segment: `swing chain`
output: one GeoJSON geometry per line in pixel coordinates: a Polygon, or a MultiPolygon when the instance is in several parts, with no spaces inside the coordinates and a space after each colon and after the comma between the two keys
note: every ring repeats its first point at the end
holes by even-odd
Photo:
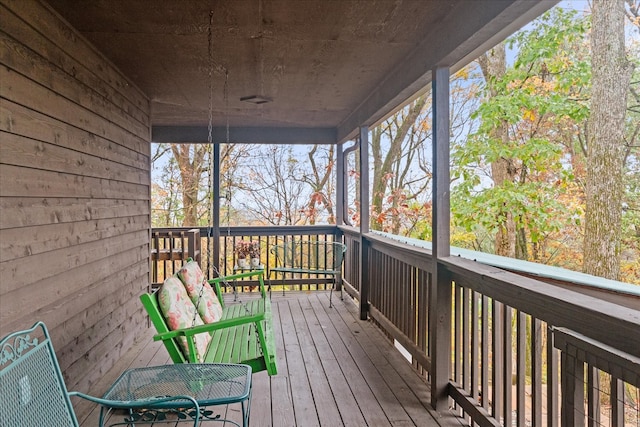
{"type": "MultiPolygon", "coordinates": [[[[213,151],[213,127],[212,123],[213,119],[213,70],[214,66],[213,55],[213,11],[211,10],[209,14],[209,22],[207,40],[208,46],[207,50],[208,56],[208,85],[209,99],[208,122],[208,142],[210,163],[209,174],[209,188],[212,189],[213,171],[212,172],[213,161],[212,157],[213,151]]],[[[192,326],[195,326],[196,319],[198,315],[201,299],[204,293],[205,287],[204,283],[200,283],[201,287],[199,291],[195,306],[195,310],[193,314],[192,326]]],[[[207,246],[207,263],[213,265],[211,262],[211,254],[210,243],[207,246]]],[[[213,231],[210,225],[207,232],[207,241],[211,243],[213,231]]],[[[206,269],[209,270],[209,264],[206,269]]]]}

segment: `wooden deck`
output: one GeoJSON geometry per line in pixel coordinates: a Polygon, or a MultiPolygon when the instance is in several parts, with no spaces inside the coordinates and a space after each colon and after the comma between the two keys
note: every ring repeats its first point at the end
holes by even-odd
{"type": "MultiPolygon", "coordinates": [[[[298,292],[285,295],[273,293],[274,326],[277,341],[279,375],[270,378],[264,371],[254,374],[250,423],[252,427],[261,426],[287,427],[292,426],[312,427],[317,426],[430,426],[449,425],[452,420],[438,423],[429,408],[429,386],[415,372],[409,364],[373,324],[359,320],[356,306],[346,298],[342,301],[334,295],[334,308],[328,308],[328,292],[298,292]]],[[[150,337],[135,346],[90,392],[100,396],[122,371],[128,368],[169,363],[169,358],[163,346],[153,342],[150,337]]],[[[96,426],[99,412],[94,406],[82,403],[76,406],[82,426],[96,426]]],[[[239,407],[233,405],[224,409],[226,416],[235,419],[239,419],[239,407]]]]}

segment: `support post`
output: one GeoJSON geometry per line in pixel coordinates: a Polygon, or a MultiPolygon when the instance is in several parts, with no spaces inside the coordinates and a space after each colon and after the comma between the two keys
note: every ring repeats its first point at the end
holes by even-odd
{"type": "Polygon", "coordinates": [[[212,190],[213,194],[212,201],[212,231],[208,237],[214,241],[208,243],[213,246],[213,251],[212,260],[210,260],[216,268],[219,268],[220,256],[220,176],[221,172],[220,149],[220,143],[215,143],[212,148],[213,162],[213,186],[212,190]]]}
{"type": "Polygon", "coordinates": [[[369,288],[368,242],[366,236],[369,232],[369,167],[368,163],[369,159],[369,151],[368,138],[369,130],[367,126],[361,126],[359,133],[359,139],[360,189],[360,254],[359,266],[360,300],[360,320],[368,320],[369,300],[368,302],[369,288]]]}
{"type": "MultiPolygon", "coordinates": [[[[344,180],[343,189],[343,196],[342,217],[344,224],[352,226],[349,216],[348,211],[348,201],[346,188],[347,182],[347,166],[348,160],[347,156],[352,152],[358,149],[359,145],[359,139],[355,140],[353,145],[345,149],[343,145],[342,156],[342,167],[344,180]]],[[[359,197],[359,187],[358,189],[358,193],[357,197],[359,197]]],[[[359,158],[357,161],[359,162],[359,158]]]]}
{"type": "Polygon", "coordinates": [[[336,218],[335,216],[336,225],[339,226],[344,225],[345,190],[345,184],[346,180],[345,173],[345,163],[344,144],[338,144],[336,148],[336,199],[335,210],[336,218]]]}
{"type": "Polygon", "coordinates": [[[433,71],[432,80],[433,112],[433,194],[432,228],[433,232],[433,259],[430,307],[429,306],[431,332],[430,336],[431,362],[431,404],[436,411],[444,411],[448,409],[448,386],[451,369],[451,309],[452,303],[451,280],[445,269],[441,268],[438,259],[450,256],[450,181],[449,158],[449,85],[450,71],[448,67],[438,67],[433,71]]]}

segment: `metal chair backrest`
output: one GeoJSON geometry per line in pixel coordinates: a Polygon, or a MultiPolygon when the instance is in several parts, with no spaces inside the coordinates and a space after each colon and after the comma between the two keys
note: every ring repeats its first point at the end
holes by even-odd
{"type": "Polygon", "coordinates": [[[313,272],[318,270],[333,271],[339,272],[343,263],[346,246],[339,242],[303,240],[298,240],[282,244],[276,245],[271,248],[271,252],[275,255],[277,266],[313,272]]]}
{"type": "Polygon", "coordinates": [[[31,329],[15,332],[0,340],[0,425],[10,427],[39,427],[51,425],[53,420],[56,426],[79,426],[74,412],[48,332],[44,323],[38,322],[31,329]]]}

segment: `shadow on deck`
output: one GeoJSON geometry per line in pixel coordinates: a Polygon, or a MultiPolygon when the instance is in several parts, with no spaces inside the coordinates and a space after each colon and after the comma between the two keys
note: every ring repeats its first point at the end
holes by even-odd
{"type": "MultiPolygon", "coordinates": [[[[296,292],[283,296],[274,294],[272,299],[279,374],[271,378],[264,372],[254,374],[250,425],[282,427],[295,426],[435,426],[457,424],[451,418],[443,419],[429,409],[430,392],[427,384],[373,324],[359,320],[357,307],[346,298],[342,301],[334,299],[334,308],[329,309],[329,292],[296,292]]],[[[124,370],[133,367],[170,364],[166,349],[149,337],[141,340],[90,392],[95,395],[102,395],[108,386],[124,370]]],[[[77,405],[81,426],[96,426],[98,421],[99,410],[94,407],[77,405]]],[[[232,405],[223,409],[229,419],[240,419],[239,407],[232,405]]]]}

